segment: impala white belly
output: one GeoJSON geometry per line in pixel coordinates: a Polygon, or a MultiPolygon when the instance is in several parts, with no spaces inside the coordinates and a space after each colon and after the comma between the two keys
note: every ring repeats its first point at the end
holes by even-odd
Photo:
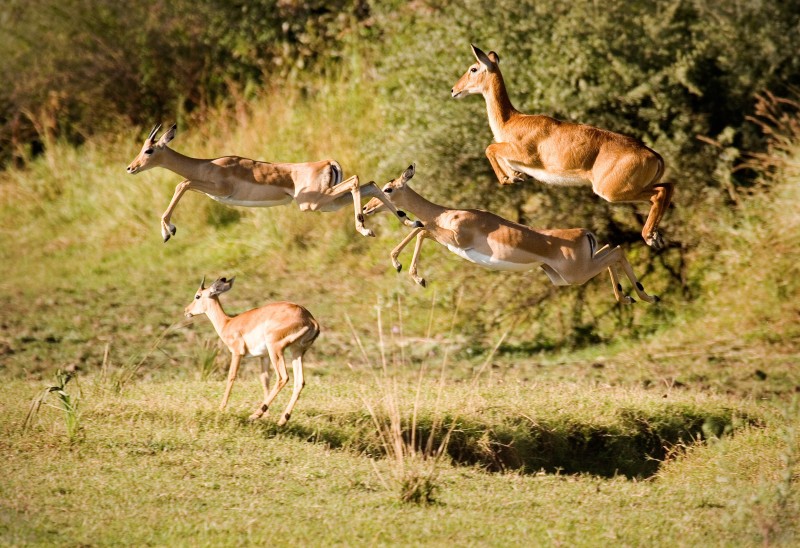
{"type": "Polygon", "coordinates": [[[581,186],[591,184],[589,180],[579,176],[558,174],[539,169],[531,168],[513,161],[507,160],[507,162],[512,169],[526,174],[546,184],[560,186],[581,186]]]}
{"type": "Polygon", "coordinates": [[[208,195],[211,198],[218,202],[231,206],[254,207],[270,207],[288,204],[293,200],[292,196],[287,196],[278,200],[239,200],[228,197],[223,197],[208,195]]]}
{"type": "Polygon", "coordinates": [[[479,252],[473,248],[465,249],[460,248],[447,244],[446,247],[455,254],[469,261],[493,270],[514,271],[525,271],[530,270],[535,267],[539,263],[519,263],[501,260],[479,252]]]}

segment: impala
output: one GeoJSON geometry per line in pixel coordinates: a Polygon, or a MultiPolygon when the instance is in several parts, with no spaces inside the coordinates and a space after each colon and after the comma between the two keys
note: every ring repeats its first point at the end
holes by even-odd
{"type": "Polygon", "coordinates": [[[254,421],[264,415],[273,400],[289,381],[284,356],[284,351],[291,350],[293,357],[292,362],[294,379],[292,396],[277,425],[282,426],[287,422],[304,386],[302,357],[320,333],[320,326],[307,309],[291,302],[277,302],[253,309],[236,316],[227,316],[218,299],[219,295],[231,289],[234,278],[227,279],[223,277],[218,279],[206,289],[203,280],[191,304],[185,308],[186,317],[204,314],[208,317],[220,337],[231,353],[231,359],[226,386],[220,409],[225,410],[242,358],[248,356],[268,356],[277,375],[277,380],[271,391],[268,387],[269,371],[263,358],[260,380],[264,396],[263,402],[249,418],[254,421]]]}
{"type": "MultiPolygon", "coordinates": [[[[386,184],[383,191],[396,206],[403,207],[424,222],[424,228],[414,228],[390,254],[392,263],[399,273],[402,267],[397,258],[402,249],[416,236],[416,243],[409,271],[412,278],[424,288],[426,281],[417,275],[417,265],[422,244],[425,238],[431,238],[462,258],[493,270],[524,271],[540,266],[555,286],[581,285],[608,268],[616,301],[628,304],[635,302],[630,296],[623,295],[617,268],[622,268],[640,298],[650,303],[656,302],[659,298],[647,294],[635,275],[621,247],[611,248],[607,245],[598,249],[596,238],[590,231],[581,228],[540,230],[512,222],[487,211],[472,209],[463,210],[447,208],[430,202],[411,189],[407,184],[416,171],[412,164],[402,175],[386,184]]],[[[386,209],[382,203],[373,199],[363,209],[367,215],[386,209]]]]}
{"type": "Polygon", "coordinates": [[[252,207],[269,207],[287,204],[294,200],[302,211],[335,211],[347,205],[351,200],[354,204],[356,230],[364,236],[374,236],[373,232],[364,226],[364,218],[360,212],[362,196],[380,199],[404,223],[413,227],[403,211],[397,211],[386,199],[374,183],[360,186],[358,176],[353,176],[342,182],[343,172],[338,162],[331,160],[302,163],[273,163],[253,160],[236,156],[225,156],[213,159],[196,159],[181,154],[166,146],[174,139],[177,125],[173,125],[156,141],[156,135],[161,126],[157,125],[149,134],[140,152],[127,168],[128,174],[136,174],[154,167],[163,167],[185,178],[176,188],[170,204],[161,219],[161,232],[165,243],[176,233],[176,226],[170,222],[172,213],[184,193],[189,190],[200,192],[225,205],[252,207]]]}
{"type": "Polygon", "coordinates": [[[473,94],[482,94],[486,103],[490,128],[495,142],[486,147],[485,153],[500,183],[504,185],[522,181],[526,175],[549,185],[591,185],[595,193],[610,202],[652,202],[651,207],[641,235],[647,244],[657,249],[663,247],[664,242],[657,228],[672,198],[674,183],[660,182],[665,169],[663,160],[660,155],[634,138],[586,125],[561,121],[548,116],[523,114],[514,108],[509,98],[499,66],[499,57],[495,52],[485,53],[473,45],[472,51],[477,60],[456,83],[451,91],[452,98],[461,98],[473,94]]]}

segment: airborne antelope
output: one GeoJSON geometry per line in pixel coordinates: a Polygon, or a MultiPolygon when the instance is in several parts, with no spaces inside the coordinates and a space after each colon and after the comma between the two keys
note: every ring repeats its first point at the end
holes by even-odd
{"type": "Polygon", "coordinates": [[[664,242],[657,228],[672,198],[674,184],[660,181],[664,171],[664,162],[660,155],[637,140],[621,134],[586,125],[561,121],[545,115],[530,115],[519,112],[511,104],[499,66],[499,56],[494,52],[485,53],[473,45],[472,51],[477,60],[456,83],[451,91],[452,98],[461,98],[473,94],[482,94],[486,103],[490,128],[495,142],[486,147],[485,153],[501,185],[521,182],[526,175],[549,185],[591,185],[595,193],[610,202],[652,202],[651,207],[641,235],[647,244],[657,249],[663,247],[664,242]]]}
{"type": "MultiPolygon", "coordinates": [[[[490,212],[475,209],[459,210],[437,205],[425,199],[408,186],[408,182],[414,175],[416,166],[410,165],[401,176],[384,185],[383,191],[396,206],[403,207],[424,223],[424,228],[414,228],[391,253],[391,262],[398,272],[403,268],[397,257],[407,244],[416,236],[416,243],[409,270],[410,275],[419,285],[426,286],[425,279],[417,275],[417,265],[422,244],[425,238],[431,238],[462,258],[492,270],[525,271],[540,266],[555,286],[581,285],[608,268],[616,301],[627,304],[635,302],[629,295],[623,295],[617,268],[622,268],[640,298],[649,303],[657,302],[658,297],[647,294],[635,275],[621,247],[604,246],[598,249],[596,238],[590,231],[581,228],[540,230],[512,222],[490,212]]],[[[380,201],[373,199],[364,208],[365,214],[373,214],[386,208],[380,201]]]]}
{"type": "Polygon", "coordinates": [[[231,353],[231,360],[226,387],[219,410],[225,409],[236,378],[241,359],[247,356],[261,357],[262,372],[259,378],[264,394],[263,403],[250,415],[250,420],[257,420],[265,413],[273,400],[289,381],[283,352],[288,350],[293,354],[292,362],[294,379],[292,396],[277,425],[282,426],[287,422],[305,384],[304,379],[302,357],[320,333],[320,326],[307,309],[291,302],[276,302],[229,317],[224,311],[218,299],[219,295],[231,289],[234,278],[227,279],[223,277],[218,279],[206,289],[202,281],[191,304],[185,308],[186,317],[204,314],[208,317],[220,337],[231,353]],[[278,379],[270,392],[268,385],[270,374],[264,359],[268,355],[278,379]]]}
{"type": "Polygon", "coordinates": [[[150,132],[140,152],[127,168],[128,174],[136,174],[154,167],[163,167],[185,178],[176,188],[170,204],[161,219],[161,232],[165,243],[176,233],[176,226],[170,222],[172,213],[184,193],[189,190],[200,192],[221,203],[234,206],[257,207],[269,207],[287,204],[294,200],[302,211],[335,211],[353,202],[356,230],[364,236],[374,236],[373,232],[365,227],[361,207],[361,196],[380,199],[407,226],[415,226],[402,211],[397,211],[373,182],[359,187],[359,179],[355,175],[342,182],[343,172],[338,162],[331,160],[302,163],[273,163],[234,156],[225,156],[213,159],[199,159],[188,157],[169,148],[168,143],[174,139],[177,125],[173,125],[156,141],[156,135],[160,128],[160,123],[150,132]]]}

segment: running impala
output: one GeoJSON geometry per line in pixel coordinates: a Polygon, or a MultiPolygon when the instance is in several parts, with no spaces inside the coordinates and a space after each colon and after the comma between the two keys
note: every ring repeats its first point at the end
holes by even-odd
{"type": "Polygon", "coordinates": [[[657,249],[664,246],[663,239],[657,228],[672,199],[674,183],[661,182],[665,167],[662,157],[636,139],[617,133],[586,125],[561,121],[545,115],[530,115],[519,112],[511,104],[499,66],[499,56],[494,52],[485,53],[473,45],[472,52],[477,60],[456,83],[451,91],[452,98],[462,98],[472,94],[482,94],[486,104],[489,122],[495,142],[486,147],[485,153],[501,185],[520,182],[527,176],[550,185],[590,185],[595,193],[610,202],[651,202],[651,207],[641,235],[647,244],[657,249]]]}
{"type": "MultiPolygon", "coordinates": [[[[540,266],[555,286],[581,285],[608,268],[615,297],[620,303],[629,304],[635,302],[634,298],[623,294],[617,268],[622,268],[640,298],[649,303],[657,302],[658,297],[647,294],[635,275],[621,247],[604,246],[598,249],[596,237],[590,231],[581,228],[540,230],[512,222],[487,211],[472,209],[463,210],[447,208],[428,201],[409,187],[408,183],[415,173],[415,165],[410,165],[401,176],[384,185],[383,191],[396,206],[403,207],[424,223],[424,228],[414,228],[390,254],[393,265],[399,273],[403,265],[396,259],[406,245],[416,236],[416,243],[409,270],[411,276],[419,285],[426,286],[425,279],[417,275],[417,265],[422,244],[425,238],[433,239],[457,255],[469,261],[493,270],[526,271],[540,266]]],[[[386,209],[384,204],[374,198],[364,208],[364,214],[373,214],[386,209]]]]}
{"type": "Polygon", "coordinates": [[[302,357],[320,333],[320,326],[307,309],[291,302],[276,302],[229,317],[224,311],[218,299],[219,295],[231,289],[234,278],[227,279],[223,277],[218,279],[206,289],[203,280],[192,301],[185,309],[185,315],[189,317],[206,314],[220,337],[231,353],[231,360],[225,392],[219,410],[225,409],[236,378],[241,359],[247,356],[262,357],[260,380],[264,396],[263,402],[249,418],[254,421],[264,415],[273,400],[289,381],[283,352],[289,350],[293,356],[292,362],[294,379],[292,396],[277,425],[283,425],[287,422],[305,384],[304,379],[302,357]],[[263,356],[268,356],[278,377],[273,389],[269,391],[269,373],[263,356]]]}
{"type": "Polygon", "coordinates": [[[364,236],[374,236],[373,232],[364,226],[364,218],[360,211],[362,196],[380,199],[405,225],[414,226],[401,211],[396,211],[374,183],[360,186],[358,176],[352,176],[342,182],[343,172],[338,162],[331,160],[302,163],[273,163],[253,160],[236,156],[225,156],[213,159],[197,159],[180,154],[167,146],[175,137],[177,125],[173,125],[156,141],[156,136],[161,126],[157,125],[149,134],[140,152],[127,168],[128,174],[136,174],[154,167],[163,167],[184,177],[183,181],[177,185],[172,199],[161,219],[161,233],[165,243],[176,233],[176,227],[170,221],[172,213],[184,193],[189,190],[200,192],[225,205],[252,207],[269,207],[287,204],[294,200],[302,211],[335,211],[353,202],[356,230],[364,236]]]}

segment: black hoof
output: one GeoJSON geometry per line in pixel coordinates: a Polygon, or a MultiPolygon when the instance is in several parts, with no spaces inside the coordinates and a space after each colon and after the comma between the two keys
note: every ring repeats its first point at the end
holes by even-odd
{"type": "Polygon", "coordinates": [[[424,224],[418,220],[414,222],[414,228],[424,228],[424,224]]]}
{"type": "Polygon", "coordinates": [[[164,243],[168,242],[171,236],[169,234],[165,236],[163,240],[164,243]]]}
{"type": "Polygon", "coordinates": [[[427,286],[427,283],[425,279],[423,279],[420,281],[420,285],[424,288],[428,287],[427,286]]]}
{"type": "Polygon", "coordinates": [[[661,302],[661,300],[659,296],[654,295],[653,298],[654,298],[654,302],[656,303],[661,302]]]}
{"type": "Polygon", "coordinates": [[[396,270],[398,273],[401,272],[402,268],[402,264],[399,264],[396,268],[396,270]]]}

